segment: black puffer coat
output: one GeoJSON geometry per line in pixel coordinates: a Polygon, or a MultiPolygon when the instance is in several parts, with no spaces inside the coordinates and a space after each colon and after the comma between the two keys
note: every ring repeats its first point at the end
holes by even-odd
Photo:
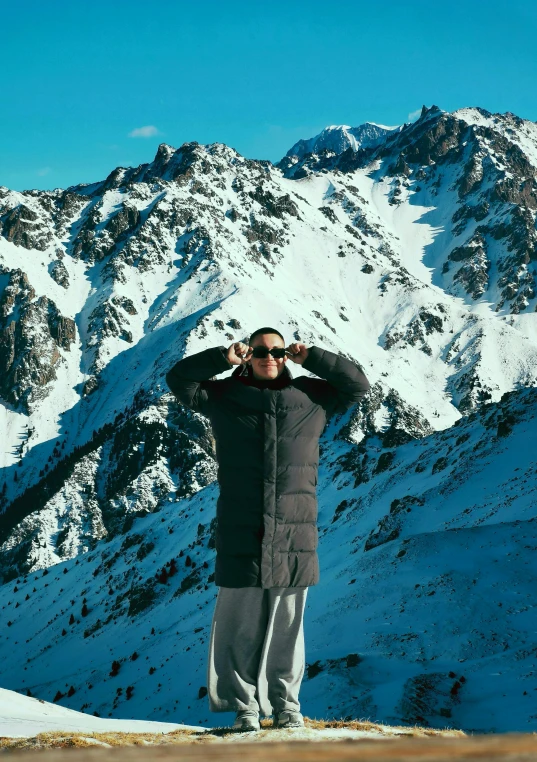
{"type": "Polygon", "coordinates": [[[318,439],[330,414],[347,410],[368,392],[370,385],[361,367],[339,355],[312,345],[302,367],[325,380],[302,376],[293,378],[286,363],[281,374],[264,388],[242,382],[243,366],[232,366],[227,359],[224,346],[207,349],[180,361],[165,375],[168,385],[179,401],[210,419],[215,439],[220,491],[217,508],[215,584],[226,587],[305,587],[317,584],[319,579],[316,487],[319,455],[318,439]],[[211,377],[233,367],[236,371],[224,379],[216,380],[211,377]]]}

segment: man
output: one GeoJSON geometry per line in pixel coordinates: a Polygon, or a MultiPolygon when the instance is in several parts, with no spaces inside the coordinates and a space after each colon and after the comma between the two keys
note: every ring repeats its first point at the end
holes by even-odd
{"type": "Polygon", "coordinates": [[[219,588],[212,624],[208,669],[208,696],[211,711],[237,711],[234,727],[243,730],[259,730],[259,714],[273,715],[274,727],[298,727],[304,725],[298,695],[305,667],[303,616],[308,587],[319,581],[316,486],[319,455],[318,441],[329,415],[347,410],[366,394],[371,386],[360,367],[338,354],[298,342],[286,346],[281,332],[266,326],[251,334],[248,346],[241,342],[202,351],[178,362],[168,373],[165,380],[179,401],[210,419],[214,433],[220,492],[217,507],[215,583],[219,588]],[[294,379],[287,366],[288,359],[321,378],[302,376],[294,379]],[[228,378],[217,380],[211,377],[238,365],[228,378]]]}

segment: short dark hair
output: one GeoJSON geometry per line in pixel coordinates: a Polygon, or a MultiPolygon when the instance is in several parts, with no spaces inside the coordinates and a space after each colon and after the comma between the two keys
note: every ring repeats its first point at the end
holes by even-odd
{"type": "Polygon", "coordinates": [[[258,335],[267,334],[274,334],[279,335],[284,343],[285,345],[285,340],[283,336],[280,332],[273,328],[269,327],[263,327],[258,329],[252,333],[249,339],[249,344],[251,347],[253,339],[258,335]]]}

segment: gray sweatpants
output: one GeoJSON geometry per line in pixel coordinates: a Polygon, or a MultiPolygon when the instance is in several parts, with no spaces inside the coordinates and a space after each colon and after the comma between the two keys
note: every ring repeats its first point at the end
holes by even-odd
{"type": "Polygon", "coordinates": [[[224,712],[254,709],[266,716],[285,709],[300,710],[298,695],[305,668],[305,652],[303,616],[308,588],[269,588],[253,587],[235,588],[219,587],[212,623],[207,674],[209,706],[211,711],[224,712]]]}

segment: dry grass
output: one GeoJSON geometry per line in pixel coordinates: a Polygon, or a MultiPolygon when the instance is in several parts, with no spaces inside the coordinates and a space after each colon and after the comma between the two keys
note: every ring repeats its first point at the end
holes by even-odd
{"type": "Polygon", "coordinates": [[[0,737],[0,750],[63,748],[69,748],[73,747],[84,748],[99,746],[117,747],[126,746],[167,745],[171,743],[188,743],[193,742],[191,736],[198,735],[200,731],[188,730],[178,730],[167,734],[161,733],[98,732],[52,731],[38,734],[32,737],[18,738],[0,737]],[[169,739],[173,734],[173,740],[169,739]]]}
{"type": "MultiPolygon", "coordinates": [[[[204,731],[185,729],[179,729],[166,733],[93,732],[72,732],[58,731],[41,733],[31,738],[0,738],[0,751],[61,748],[82,748],[140,746],[166,746],[182,744],[201,744],[213,742],[225,737],[235,736],[238,732],[229,727],[215,727],[210,730],[204,731]]],[[[366,732],[385,737],[401,736],[418,737],[440,736],[445,737],[466,737],[464,731],[452,729],[443,730],[413,726],[387,726],[368,721],[319,720],[305,717],[305,727],[312,730],[335,729],[347,729],[366,732]]],[[[264,719],[260,722],[262,736],[268,735],[272,728],[272,720],[264,719]]]]}
{"type": "MultiPolygon", "coordinates": [[[[341,728],[356,730],[366,732],[378,733],[380,735],[405,735],[421,737],[430,736],[466,736],[463,730],[450,729],[444,730],[440,729],[426,728],[417,725],[413,726],[388,726],[368,721],[354,720],[350,721],[338,720],[321,720],[305,718],[305,725],[314,729],[341,728]]],[[[268,721],[262,721],[261,724],[265,722],[272,723],[268,721]]]]}

